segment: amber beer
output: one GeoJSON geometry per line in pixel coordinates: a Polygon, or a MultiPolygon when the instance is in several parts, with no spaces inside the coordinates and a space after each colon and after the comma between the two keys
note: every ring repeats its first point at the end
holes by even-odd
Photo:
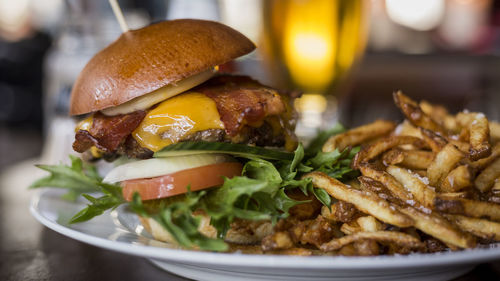
{"type": "Polygon", "coordinates": [[[365,46],[366,30],[365,24],[366,8],[366,1],[362,0],[271,0],[263,1],[264,17],[264,34],[263,47],[266,58],[271,64],[269,66],[276,81],[283,86],[298,88],[308,93],[325,94],[332,92],[334,88],[342,79],[362,52],[365,46]]]}

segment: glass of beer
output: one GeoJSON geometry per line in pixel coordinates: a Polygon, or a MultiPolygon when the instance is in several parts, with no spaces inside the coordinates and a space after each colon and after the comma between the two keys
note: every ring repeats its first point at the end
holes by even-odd
{"type": "Polygon", "coordinates": [[[367,29],[366,23],[369,0],[269,0],[263,1],[264,23],[263,41],[261,47],[273,80],[280,87],[300,90],[304,93],[301,98],[296,100],[295,105],[301,115],[297,130],[298,135],[304,137],[311,135],[318,129],[332,126],[337,116],[336,111],[336,100],[342,85],[354,63],[358,60],[364,49],[366,40],[367,29]]]}

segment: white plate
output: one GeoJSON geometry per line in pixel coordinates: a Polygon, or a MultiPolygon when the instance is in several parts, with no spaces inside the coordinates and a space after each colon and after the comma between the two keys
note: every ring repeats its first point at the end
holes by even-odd
{"type": "Polygon", "coordinates": [[[38,221],[55,231],[72,238],[96,246],[128,254],[140,256],[150,259],[158,266],[179,275],[198,280],[404,280],[448,280],[466,273],[479,263],[500,259],[500,243],[487,248],[432,254],[420,254],[372,257],[308,257],[261,255],[229,254],[192,251],[176,249],[170,245],[151,239],[140,225],[136,216],[122,208],[81,224],[68,225],[63,222],[85,206],[84,202],[72,203],[60,199],[61,190],[44,190],[33,197],[31,204],[31,212],[38,221]]]}

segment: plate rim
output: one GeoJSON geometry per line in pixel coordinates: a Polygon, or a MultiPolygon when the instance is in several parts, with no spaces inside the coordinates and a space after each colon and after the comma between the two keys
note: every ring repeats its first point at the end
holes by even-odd
{"type": "MultiPolygon", "coordinates": [[[[342,270],[363,269],[398,269],[424,267],[458,266],[465,264],[477,264],[487,261],[500,260],[500,246],[490,248],[468,249],[457,252],[447,252],[424,254],[399,255],[368,257],[324,256],[311,256],[307,257],[297,256],[244,254],[236,253],[219,253],[165,248],[146,245],[137,245],[95,236],[62,225],[44,216],[38,206],[44,196],[55,189],[46,189],[34,193],[30,202],[30,212],[35,219],[50,229],[63,235],[81,242],[102,248],[127,254],[163,261],[170,261],[178,263],[195,264],[217,266],[237,266],[267,268],[278,268],[283,269],[292,268],[342,270]]],[[[111,216],[108,211],[102,216],[111,216]]],[[[132,234],[136,234],[126,230],[132,234]]]]}

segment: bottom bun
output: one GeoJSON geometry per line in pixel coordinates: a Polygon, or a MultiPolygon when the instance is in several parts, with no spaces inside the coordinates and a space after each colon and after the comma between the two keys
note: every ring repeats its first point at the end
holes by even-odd
{"type": "MultiPolygon", "coordinates": [[[[239,220],[231,224],[231,227],[226,234],[225,241],[230,243],[247,245],[260,243],[265,236],[272,234],[273,230],[273,227],[271,223],[267,221],[258,222],[245,220],[239,220]]],[[[146,230],[157,240],[174,244],[178,244],[170,233],[155,220],[152,218],[148,218],[139,216],[140,221],[146,230]]],[[[217,238],[217,231],[210,223],[210,217],[205,214],[198,213],[194,215],[201,216],[201,222],[198,231],[202,234],[210,238],[217,238]]]]}

